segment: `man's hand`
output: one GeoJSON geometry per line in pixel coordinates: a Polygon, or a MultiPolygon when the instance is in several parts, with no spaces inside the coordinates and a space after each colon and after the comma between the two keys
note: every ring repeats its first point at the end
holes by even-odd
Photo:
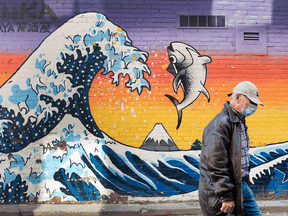
{"type": "Polygon", "coordinates": [[[222,204],[221,211],[223,211],[225,213],[232,213],[234,209],[235,205],[234,201],[231,201],[227,202],[223,202],[222,204]]]}

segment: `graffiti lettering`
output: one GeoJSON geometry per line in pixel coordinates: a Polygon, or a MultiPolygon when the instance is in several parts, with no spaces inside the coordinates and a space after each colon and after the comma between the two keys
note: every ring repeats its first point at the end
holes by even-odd
{"type": "Polygon", "coordinates": [[[29,32],[38,32],[38,28],[37,23],[31,23],[33,24],[29,24],[28,31],[29,32]]]}
{"type": "Polygon", "coordinates": [[[50,16],[51,20],[53,21],[57,21],[58,18],[54,12],[47,4],[43,3],[42,5],[42,9],[38,17],[40,19],[45,15],[50,16]]]}
{"type": "Polygon", "coordinates": [[[50,28],[51,23],[48,23],[42,22],[41,25],[42,23],[41,27],[40,32],[43,33],[47,32],[50,33],[50,30],[51,26],[50,28]]]}
{"type": "Polygon", "coordinates": [[[25,2],[22,2],[21,5],[20,13],[19,15],[19,19],[24,19],[26,14],[31,18],[34,19],[38,16],[37,15],[30,12],[30,10],[32,10],[36,8],[37,4],[36,2],[33,2],[28,8],[27,5],[25,2]]]}
{"type": "Polygon", "coordinates": [[[46,33],[50,33],[51,25],[53,23],[49,22],[39,22],[41,23],[34,22],[30,23],[26,22],[16,22],[16,25],[18,26],[13,26],[12,24],[8,23],[0,23],[0,32],[4,33],[13,32],[17,29],[17,32],[35,32],[46,33]]]}
{"type": "Polygon", "coordinates": [[[18,25],[18,29],[17,32],[24,32],[27,24],[27,22],[25,23],[15,23],[18,25]]]}
{"type": "Polygon", "coordinates": [[[3,20],[7,18],[18,19],[24,20],[27,16],[28,17],[32,19],[41,19],[45,16],[46,16],[50,17],[53,22],[57,21],[58,18],[54,11],[46,4],[44,3],[39,4],[38,3],[34,1],[32,4],[28,6],[25,2],[22,2],[21,5],[20,10],[18,13],[18,9],[14,6],[11,11],[11,13],[7,7],[3,7],[2,10],[2,18],[3,20]],[[40,11],[35,12],[35,9],[36,11],[38,7],[40,10],[40,11]],[[39,5],[41,6],[39,7],[38,5],[39,5]],[[33,12],[31,11],[32,9],[33,11],[33,12]]]}
{"type": "Polygon", "coordinates": [[[4,23],[1,23],[0,27],[0,31],[3,32],[8,32],[13,31],[14,33],[14,28],[9,22],[6,26],[4,23]]]}

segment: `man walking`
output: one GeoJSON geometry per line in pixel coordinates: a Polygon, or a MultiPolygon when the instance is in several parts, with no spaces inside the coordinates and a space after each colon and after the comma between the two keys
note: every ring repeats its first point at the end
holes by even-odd
{"type": "Polygon", "coordinates": [[[231,96],[231,101],[225,103],[221,112],[208,124],[204,130],[202,140],[202,149],[200,159],[199,199],[202,211],[206,216],[219,215],[229,215],[230,212],[233,215],[251,215],[255,216],[262,215],[249,186],[249,146],[250,142],[245,121],[245,117],[252,115],[257,109],[258,104],[263,105],[259,99],[259,93],[257,87],[252,83],[248,81],[244,81],[237,84],[232,93],[227,96],[231,96]]]}

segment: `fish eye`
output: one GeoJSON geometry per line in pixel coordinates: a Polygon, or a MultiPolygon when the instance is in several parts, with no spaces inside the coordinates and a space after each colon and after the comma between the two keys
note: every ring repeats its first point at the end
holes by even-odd
{"type": "Polygon", "coordinates": [[[169,60],[170,62],[175,64],[177,61],[176,57],[173,55],[172,54],[169,58],[169,60]]]}

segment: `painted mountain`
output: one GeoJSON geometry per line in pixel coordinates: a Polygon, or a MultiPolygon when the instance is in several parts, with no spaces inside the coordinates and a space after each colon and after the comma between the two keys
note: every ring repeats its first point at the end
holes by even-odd
{"type": "Polygon", "coordinates": [[[157,123],[148,135],[144,141],[140,148],[143,149],[157,151],[172,151],[179,150],[177,146],[162,124],[161,123],[157,123]]]}

